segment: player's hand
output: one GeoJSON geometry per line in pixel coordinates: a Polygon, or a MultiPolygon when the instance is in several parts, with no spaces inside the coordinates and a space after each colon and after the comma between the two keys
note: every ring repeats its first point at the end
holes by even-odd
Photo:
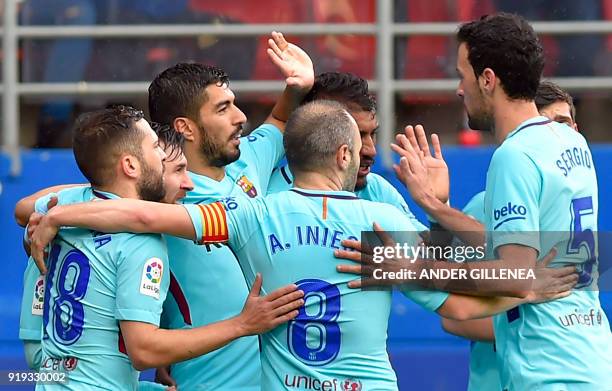
{"type": "MultiPolygon", "coordinates": [[[[30,216],[27,225],[27,236],[29,241],[32,234],[36,228],[41,219],[42,219],[43,215],[36,212],[33,212],[30,216]]],[[[58,198],[56,195],[52,195],[47,203],[47,212],[53,208],[58,204],[58,198]]]]}
{"type": "Polygon", "coordinates": [[[434,156],[431,155],[425,134],[422,126],[417,125],[417,133],[412,126],[405,127],[405,134],[396,135],[396,143],[391,144],[391,148],[400,155],[400,163],[393,166],[398,178],[405,184],[415,202],[422,206],[431,198],[436,198],[445,204],[448,199],[449,183],[448,167],[443,159],[438,136],[432,137],[432,143],[434,147],[434,156]]]}
{"type": "Polygon", "coordinates": [[[34,260],[42,275],[46,273],[46,266],[45,262],[47,246],[55,237],[59,229],[59,227],[50,223],[49,215],[41,215],[36,213],[32,215],[28,224],[29,228],[32,224],[35,227],[32,232],[28,232],[30,239],[31,254],[34,260]]]}
{"type": "Polygon", "coordinates": [[[436,133],[431,134],[431,144],[433,148],[433,156],[431,153],[430,148],[425,131],[422,125],[417,125],[414,127],[408,125],[405,129],[405,134],[414,149],[423,153],[423,161],[426,167],[430,186],[433,190],[435,195],[441,202],[445,203],[449,200],[450,184],[448,167],[443,157],[439,137],[436,133]]]}
{"type": "Polygon", "coordinates": [[[399,164],[394,164],[393,167],[397,177],[406,187],[414,201],[420,206],[424,208],[428,200],[435,198],[435,193],[429,179],[427,167],[424,161],[424,153],[417,148],[414,148],[406,136],[402,134],[396,136],[397,144],[392,143],[390,148],[400,155],[400,159],[399,164]]]}
{"type": "Polygon", "coordinates": [[[297,91],[305,94],[311,89],[314,83],[314,71],[313,64],[308,54],[299,47],[286,41],[282,33],[274,31],[270,34],[272,38],[267,41],[269,46],[267,53],[271,60],[278,68],[285,78],[287,86],[297,91]]]}
{"type": "Polygon", "coordinates": [[[558,299],[569,296],[572,290],[578,281],[579,276],[574,265],[557,268],[549,267],[550,263],[555,257],[557,253],[554,247],[542,260],[536,263],[536,267],[534,271],[536,277],[532,287],[532,291],[527,298],[530,303],[540,303],[558,299]]]}
{"type": "MultiPolygon", "coordinates": [[[[341,273],[353,274],[361,276],[361,278],[349,282],[347,287],[357,289],[372,286],[387,286],[397,284],[402,281],[395,280],[391,281],[387,279],[378,279],[374,278],[374,271],[378,269],[385,272],[396,272],[400,270],[409,268],[412,264],[409,259],[391,259],[385,258],[384,262],[378,263],[374,261],[374,251],[370,244],[355,240],[344,240],[340,243],[349,250],[340,249],[334,251],[335,257],[352,261],[355,264],[341,264],[336,267],[337,271],[341,273]]],[[[373,223],[373,230],[384,247],[396,247],[396,241],[376,223],[373,223]]]]}
{"type": "Polygon", "coordinates": [[[293,319],[298,315],[298,310],[304,303],[303,297],[304,293],[295,284],[287,285],[276,290],[265,296],[260,296],[262,284],[262,276],[258,273],[255,280],[242,311],[238,318],[242,330],[244,335],[252,335],[264,333],[276,327],[281,324],[293,319]]]}
{"type": "Polygon", "coordinates": [[[168,386],[167,391],[172,389],[176,391],[177,385],[175,380],[171,376],[170,370],[170,366],[166,367],[156,368],[155,377],[155,382],[168,386]]]}

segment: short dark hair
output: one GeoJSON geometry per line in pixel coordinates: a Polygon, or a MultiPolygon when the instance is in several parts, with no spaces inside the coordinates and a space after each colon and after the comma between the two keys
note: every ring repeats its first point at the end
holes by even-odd
{"type": "Polygon", "coordinates": [[[114,168],[119,158],[124,154],[132,154],[142,161],[142,143],[145,133],[136,126],[137,122],[145,117],[143,112],[130,106],[121,105],[81,114],[77,119],[73,128],[73,152],[79,169],[93,186],[101,186],[106,185],[114,179],[114,168]]]}
{"type": "Polygon", "coordinates": [[[366,80],[352,73],[338,72],[326,72],[316,76],[313,87],[304,99],[304,103],[322,99],[338,101],[344,104],[350,109],[357,109],[370,112],[376,112],[376,99],[369,91],[368,84],[366,80]]]}
{"type": "Polygon", "coordinates": [[[322,100],[317,100],[301,106],[292,113],[287,122],[284,137],[284,144],[288,164],[292,172],[315,170],[319,168],[326,168],[340,146],[347,144],[352,151],[354,147],[354,136],[351,131],[351,125],[354,121],[344,105],[336,101],[322,100]]]}
{"type": "Polygon", "coordinates": [[[206,100],[205,88],[210,85],[229,85],[228,75],[220,68],[213,66],[194,63],[179,63],[159,74],[151,83],[148,90],[148,98],[149,110],[152,121],[164,124],[172,125],[173,121],[178,117],[186,117],[197,121],[199,108],[206,100]]]}
{"type": "Polygon", "coordinates": [[[572,96],[556,84],[549,81],[542,81],[539,86],[537,92],[535,99],[535,103],[538,110],[557,102],[564,102],[568,104],[570,108],[571,118],[575,121],[576,110],[574,105],[572,96]]]}
{"type": "Polygon", "coordinates": [[[500,79],[502,87],[509,98],[514,99],[534,100],[544,66],[544,60],[543,49],[536,34],[531,25],[519,15],[504,13],[484,16],[479,20],[462,24],[457,34],[458,43],[465,43],[468,50],[468,58],[476,76],[481,75],[485,68],[491,68],[500,79]]]}
{"type": "Polygon", "coordinates": [[[179,157],[184,151],[185,138],[183,134],[175,130],[172,126],[166,124],[162,124],[152,121],[151,126],[154,132],[157,134],[159,142],[162,146],[165,152],[167,161],[173,161],[179,157]]]}

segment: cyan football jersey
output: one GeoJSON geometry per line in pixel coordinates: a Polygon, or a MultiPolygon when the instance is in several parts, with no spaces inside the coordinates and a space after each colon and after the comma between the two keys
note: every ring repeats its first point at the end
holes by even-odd
{"type": "MultiPolygon", "coordinates": [[[[43,356],[40,371],[66,371],[68,382],[64,385],[38,385],[37,389],[65,389],[82,390],[91,388],[113,390],[137,390],[139,372],[134,369],[126,352],[118,321],[124,320],[144,322],[158,325],[169,281],[166,269],[168,265],[166,246],[159,234],[105,234],[89,230],[73,228],[62,228],[52,243],[48,258],[43,315],[43,334],[42,338],[43,356]]],[[[59,205],[90,201],[102,198],[118,198],[112,194],[98,192],[89,187],[79,187],[60,191],[58,195],[59,205]]]]}
{"type": "Polygon", "coordinates": [[[42,332],[42,319],[44,296],[44,276],[41,275],[31,256],[28,260],[23,279],[23,289],[20,316],[19,337],[24,343],[24,350],[26,361],[31,369],[38,370],[42,359],[42,348],[40,343],[42,332]]]}
{"type": "MultiPolygon", "coordinates": [[[[295,188],[252,201],[238,200],[234,207],[217,203],[210,205],[186,205],[201,243],[229,240],[229,245],[237,255],[248,282],[252,285],[257,271],[263,275],[263,293],[267,294],[289,283],[296,283],[305,293],[305,303],[296,319],[262,335],[262,390],[294,389],[299,390],[332,389],[341,390],[397,390],[396,377],[390,364],[386,349],[387,327],[392,297],[390,291],[366,291],[349,289],[347,285],[355,276],[336,272],[336,266],[347,261],[334,258],[333,251],[340,248],[342,239],[358,239],[362,231],[370,231],[374,220],[388,231],[407,231],[408,243],[414,245],[420,240],[410,221],[393,206],[358,199],[353,193],[340,191],[312,191],[295,188]]],[[[433,312],[446,300],[449,294],[441,292],[413,292],[405,294],[433,312]]]]}
{"type": "Polygon", "coordinates": [[[578,288],[569,297],[548,303],[523,305],[495,317],[496,347],[502,364],[501,377],[503,387],[512,390],[612,390],[612,337],[608,320],[600,304],[597,289],[597,240],[593,233],[597,231],[598,194],[597,183],[591,152],[583,136],[565,125],[550,121],[544,117],[536,117],[526,121],[510,134],[494,153],[487,175],[485,202],[485,213],[488,236],[488,249],[495,254],[499,246],[515,243],[538,249],[540,259],[554,246],[558,250],[553,265],[575,264],[579,268],[580,278],[578,288]]]}
{"type": "MultiPolygon", "coordinates": [[[[196,245],[191,241],[167,236],[169,256],[172,261],[171,272],[170,294],[164,305],[162,320],[164,326],[174,329],[195,327],[205,325],[235,316],[241,312],[249,291],[242,272],[234,254],[225,244],[196,245]]],[[[256,198],[265,195],[272,170],[284,156],[282,133],[273,125],[263,124],[248,136],[241,139],[239,160],[225,167],[225,177],[219,182],[205,176],[189,173],[195,186],[183,201],[187,205],[222,201],[230,208],[235,208],[241,200],[256,198]]],[[[172,375],[181,389],[192,390],[198,389],[215,390],[259,390],[261,369],[258,339],[255,335],[236,340],[212,353],[172,365],[172,375]]]]}
{"type": "MultiPolygon", "coordinates": [[[[502,390],[500,379],[496,353],[494,343],[490,343],[478,341],[472,341],[470,345],[470,369],[468,391],[478,391],[485,390],[498,391],[502,390]]],[[[464,207],[463,212],[481,222],[485,221],[484,210],[484,200],[485,192],[483,191],[474,196],[464,207]]]]}
{"type": "Polygon", "coordinates": [[[44,276],[42,276],[32,258],[30,257],[28,260],[23,279],[23,289],[20,318],[19,338],[24,341],[40,341],[42,333],[42,320],[44,296],[44,276]]]}
{"type": "MultiPolygon", "coordinates": [[[[429,229],[417,219],[411,211],[401,194],[386,179],[379,175],[371,172],[367,177],[366,186],[362,189],[354,192],[361,199],[389,204],[394,206],[404,212],[418,232],[426,231],[429,229]]],[[[289,190],[293,185],[293,175],[286,164],[274,170],[268,189],[268,195],[282,191],[289,190]]]]}

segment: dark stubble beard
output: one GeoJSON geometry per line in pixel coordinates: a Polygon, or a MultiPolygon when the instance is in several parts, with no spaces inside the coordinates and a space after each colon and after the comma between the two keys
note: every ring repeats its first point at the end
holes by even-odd
{"type": "Polygon", "coordinates": [[[239,159],[240,155],[240,150],[238,147],[237,153],[233,155],[225,154],[223,150],[223,145],[216,144],[210,136],[207,130],[202,125],[198,125],[201,136],[202,134],[200,150],[203,156],[209,164],[215,167],[223,167],[232,163],[239,159]]]}
{"type": "Polygon", "coordinates": [[[480,111],[475,113],[469,114],[471,113],[467,112],[468,116],[468,125],[470,129],[477,130],[485,132],[492,132],[494,127],[494,120],[492,114],[487,110],[482,92],[480,92],[480,102],[479,107],[480,111]]]}
{"type": "Polygon", "coordinates": [[[484,132],[493,132],[493,118],[485,113],[480,113],[476,116],[470,116],[468,113],[468,125],[470,129],[477,130],[484,132]]]}
{"type": "Polygon", "coordinates": [[[161,174],[157,172],[150,166],[146,162],[142,161],[143,173],[136,185],[138,194],[141,200],[157,202],[161,202],[164,198],[166,194],[163,178],[163,170],[161,174]]]}

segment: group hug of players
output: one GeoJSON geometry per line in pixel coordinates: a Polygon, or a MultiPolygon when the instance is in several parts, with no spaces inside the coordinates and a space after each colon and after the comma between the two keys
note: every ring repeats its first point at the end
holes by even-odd
{"type": "MultiPolygon", "coordinates": [[[[459,89],[471,128],[492,132],[499,145],[488,168],[485,191],[475,196],[463,212],[448,206],[449,175],[436,134],[428,139],[422,126],[407,127],[390,147],[401,156],[395,173],[430,219],[431,231],[414,217],[399,192],[381,176],[369,172],[376,156],[377,106],[364,80],[352,74],[326,73],[315,76],[309,55],[274,31],[269,42],[268,56],[286,78],[286,87],[265,123],[241,138],[246,116],[238,109],[226,73],[217,67],[195,64],[177,64],[158,75],[149,87],[150,124],[138,109],[120,106],[82,114],[74,125],[73,148],[76,161],[89,185],[60,185],[24,198],[16,206],[17,220],[27,227],[25,243],[31,254],[25,274],[20,330],[29,365],[43,373],[66,372],[68,383],[39,383],[36,389],[73,389],[292,390],[397,390],[397,380],[386,350],[387,328],[392,298],[390,290],[360,290],[369,269],[363,266],[369,250],[359,242],[362,232],[374,230],[388,241],[385,231],[401,231],[411,245],[434,240],[435,232],[451,233],[466,244],[486,247],[488,260],[479,262],[479,268],[533,268],[538,279],[534,285],[478,281],[479,293],[465,292],[465,285],[445,280],[445,291],[402,289],[403,294],[423,307],[442,316],[445,330],[478,341],[471,351],[470,390],[612,390],[612,334],[598,297],[596,243],[598,199],[596,174],[587,142],[576,129],[572,98],[552,83],[540,82],[544,62],[542,48],[531,26],[519,16],[499,13],[462,25],[457,32],[459,89]],[[157,383],[138,382],[139,370],[157,368],[157,383]],[[550,231],[567,232],[568,238],[545,234],[550,231]]],[[[463,268],[467,265],[441,260],[395,260],[415,268],[463,268]]]]}

